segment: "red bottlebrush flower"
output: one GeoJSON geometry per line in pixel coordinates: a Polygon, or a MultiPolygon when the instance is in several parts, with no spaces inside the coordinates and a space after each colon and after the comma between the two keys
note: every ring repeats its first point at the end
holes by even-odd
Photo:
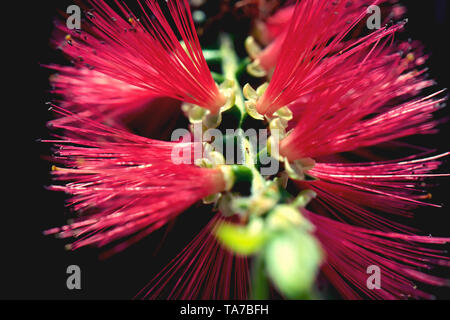
{"type": "Polygon", "coordinates": [[[51,190],[63,191],[73,196],[69,203],[75,210],[84,212],[80,219],[68,226],[47,231],[48,234],[58,233],[62,237],[74,237],[81,238],[70,247],[74,249],[91,244],[102,246],[126,236],[135,235],[121,245],[116,246],[113,252],[117,252],[161,227],[196,202],[208,196],[225,190],[224,178],[220,169],[205,169],[190,165],[173,163],[172,153],[175,147],[182,148],[190,152],[194,149],[193,144],[183,144],[153,140],[137,136],[118,129],[114,129],[95,122],[80,118],[84,123],[83,128],[60,124],[56,128],[65,130],[66,138],[55,141],[58,150],[54,159],[65,167],[55,167],[53,174],[57,181],[63,181],[67,184],[50,186],[51,190]]]}
{"type": "Polygon", "coordinates": [[[433,133],[438,122],[432,119],[432,113],[438,110],[446,98],[436,98],[441,92],[421,98],[413,98],[424,88],[431,86],[435,82],[424,79],[422,71],[413,70],[424,62],[419,51],[411,51],[404,57],[382,46],[367,53],[361,52],[353,57],[348,63],[338,67],[321,82],[307,94],[290,106],[294,113],[294,122],[290,125],[293,129],[286,138],[280,142],[280,153],[290,159],[316,157],[354,150],[411,135],[433,133]]]}
{"type": "Polygon", "coordinates": [[[347,20],[345,19],[344,2],[339,2],[334,7],[336,14],[328,14],[323,17],[323,13],[327,11],[327,5],[331,2],[319,1],[302,1],[300,5],[296,5],[294,14],[297,18],[292,20],[286,35],[284,42],[273,76],[267,89],[256,105],[257,111],[261,114],[271,115],[279,109],[286,106],[311,92],[337,86],[345,78],[341,77],[343,69],[347,70],[357,66],[352,61],[356,55],[361,55],[370,45],[378,43],[385,37],[401,29],[403,25],[399,24],[389,28],[385,27],[357,40],[341,51],[341,41],[363,17],[365,12],[349,24],[344,24],[335,34],[327,32],[328,28],[347,20]],[[332,52],[338,52],[329,56],[332,52]],[[321,30],[318,34],[317,30],[321,30]]]}
{"type": "MultiPolygon", "coordinates": [[[[141,3],[145,18],[143,21],[136,19],[130,10],[123,5],[118,4],[123,15],[117,13],[103,1],[94,0],[90,2],[94,8],[95,12],[89,14],[90,24],[86,32],[78,32],[67,30],[65,26],[58,27],[69,34],[60,48],[75,61],[77,68],[89,67],[94,68],[97,73],[91,75],[92,79],[84,84],[86,92],[94,89],[92,87],[103,81],[113,82],[114,86],[122,88],[127,87],[145,99],[149,96],[169,97],[201,106],[216,114],[225,103],[226,99],[220,92],[212,77],[203,55],[195,30],[192,18],[187,0],[179,1],[168,1],[168,5],[171,15],[184,44],[180,43],[156,0],[144,1],[154,18],[150,17],[141,3]],[[123,16],[129,17],[127,21],[123,16]]],[[[79,75],[84,73],[83,69],[71,70],[64,68],[65,77],[75,77],[72,81],[76,82],[79,75]]],[[[67,78],[62,80],[67,83],[67,78]]]]}
{"type": "Polygon", "coordinates": [[[249,296],[248,289],[250,281],[248,258],[237,256],[222,247],[212,233],[213,230],[224,218],[219,214],[206,226],[162,271],[136,296],[143,299],[160,299],[160,298],[188,300],[197,299],[245,299],[249,296]]]}
{"type": "Polygon", "coordinates": [[[285,31],[289,26],[290,21],[294,14],[295,6],[291,5],[293,6],[288,6],[280,9],[273,15],[266,20],[264,24],[267,34],[268,39],[275,39],[285,31]]]}
{"type": "MultiPolygon", "coordinates": [[[[285,32],[288,28],[292,18],[298,19],[300,17],[294,15],[295,5],[289,5],[279,10],[265,21],[264,26],[268,34],[268,37],[273,39],[285,32]]],[[[380,5],[387,2],[386,0],[369,1],[363,0],[357,0],[355,1],[350,1],[345,4],[345,15],[346,19],[340,23],[344,24],[348,24],[348,21],[357,18],[366,7],[370,5],[380,5]]],[[[405,11],[404,7],[394,3],[390,9],[390,14],[386,17],[389,19],[398,19],[404,15],[405,11]]],[[[335,24],[330,31],[334,34],[342,28],[342,24],[335,24]]],[[[327,9],[332,11],[336,3],[328,3],[327,9]]],[[[325,16],[329,13],[326,11],[322,11],[323,16],[325,16]]]]}
{"type": "Polygon", "coordinates": [[[431,173],[441,166],[441,159],[449,155],[449,153],[424,158],[414,157],[396,161],[357,163],[317,163],[313,169],[307,171],[307,173],[318,180],[300,182],[317,193],[318,197],[317,202],[329,213],[341,220],[347,220],[355,224],[380,230],[390,230],[395,229],[403,231],[412,231],[408,227],[392,221],[371,211],[383,212],[410,217],[413,209],[419,206],[439,206],[425,201],[432,196],[424,191],[426,184],[424,179],[449,176],[449,174],[431,173]]]}
{"type": "Polygon", "coordinates": [[[285,33],[284,35],[279,36],[255,57],[257,60],[259,65],[262,69],[268,73],[275,67],[279,57],[285,38],[285,33]]]}
{"type": "MultiPolygon", "coordinates": [[[[126,130],[131,126],[145,136],[155,138],[168,138],[178,118],[182,113],[179,101],[169,98],[158,98],[143,89],[129,84],[94,70],[86,68],[80,68],[51,66],[60,73],[52,76],[53,92],[63,97],[61,103],[62,107],[74,114],[58,118],[50,122],[49,126],[68,124],[73,124],[79,120],[79,116],[91,119],[104,124],[126,130]]],[[[83,121],[76,124],[82,125],[83,121]]]]}
{"type": "Polygon", "coordinates": [[[348,299],[360,299],[365,296],[375,299],[395,299],[420,298],[431,299],[433,296],[420,290],[416,283],[423,283],[437,286],[450,285],[449,280],[431,276],[419,271],[420,268],[430,269],[432,265],[450,266],[450,260],[442,256],[443,252],[426,248],[423,244],[443,244],[448,242],[450,238],[433,238],[425,236],[416,236],[368,230],[348,225],[308,212],[307,216],[316,228],[315,232],[326,253],[326,263],[322,268],[324,273],[342,295],[348,299]],[[376,266],[383,270],[380,288],[376,290],[370,290],[367,285],[367,271],[370,266],[376,266]]]}
{"type": "MultiPolygon", "coordinates": [[[[342,14],[342,18],[333,23],[321,25],[320,32],[313,33],[317,35],[321,34],[331,39],[347,28],[349,24],[358,19],[366,9],[368,5],[378,5],[386,2],[385,0],[368,2],[364,0],[347,2],[344,6],[339,6],[334,2],[323,3],[324,6],[322,10],[312,11],[313,16],[309,16],[308,11],[302,13],[306,15],[294,14],[296,7],[294,4],[281,9],[263,23],[261,32],[265,41],[272,40],[272,42],[256,57],[260,66],[268,73],[277,66],[277,61],[283,48],[284,39],[288,33],[291,22],[294,19],[303,24],[305,19],[309,19],[313,18],[319,21],[327,21],[330,11],[336,10],[342,14]]],[[[393,5],[389,15],[384,19],[385,23],[392,19],[398,20],[404,13],[404,8],[398,5],[393,5]]],[[[334,48],[327,48],[335,51],[341,50],[352,43],[356,40],[359,32],[355,29],[352,33],[352,39],[347,40],[336,44],[334,48]]],[[[302,1],[298,6],[308,6],[308,2],[302,1]]]]}
{"type": "MultiPolygon", "coordinates": [[[[54,66],[52,67],[60,73],[52,77],[52,83],[55,88],[52,92],[63,96],[65,101],[72,104],[81,106],[90,105],[107,105],[118,106],[117,109],[124,109],[138,101],[145,101],[153,98],[153,95],[141,88],[129,84],[106,75],[97,71],[86,68],[77,69],[70,67],[62,67],[54,66]]],[[[125,112],[121,110],[116,110],[116,112],[125,112]]]]}
{"type": "MultiPolygon", "coordinates": [[[[54,93],[63,97],[62,103],[65,108],[81,116],[90,118],[97,121],[102,122],[106,121],[115,126],[121,126],[120,120],[124,117],[148,105],[155,99],[154,95],[143,89],[118,80],[100,72],[86,68],[82,68],[50,66],[60,73],[51,77],[54,93]]],[[[74,119],[69,117],[56,120],[54,122],[69,122],[74,119]]]]}

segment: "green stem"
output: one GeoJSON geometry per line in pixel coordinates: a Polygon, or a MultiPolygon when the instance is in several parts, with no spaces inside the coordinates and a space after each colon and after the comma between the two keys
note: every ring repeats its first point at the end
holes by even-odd
{"type": "Polygon", "coordinates": [[[223,83],[221,82],[225,81],[225,77],[221,74],[215,72],[211,72],[212,75],[214,80],[218,83],[223,83]]]}
{"type": "Polygon", "coordinates": [[[202,49],[205,60],[209,63],[217,63],[221,62],[222,58],[222,54],[220,50],[206,49],[202,49]]]}
{"type": "Polygon", "coordinates": [[[253,262],[251,282],[251,297],[250,295],[251,300],[267,300],[269,297],[269,285],[267,277],[265,273],[264,259],[261,253],[254,258],[253,262]]]}
{"type": "MultiPolygon", "coordinates": [[[[235,86],[236,98],[236,105],[240,110],[242,115],[240,124],[240,128],[246,115],[245,100],[242,89],[238,79],[238,74],[242,68],[241,62],[235,50],[232,37],[229,34],[223,33],[219,36],[220,45],[220,49],[222,57],[222,71],[226,79],[233,80],[235,86]]],[[[252,150],[252,146],[246,138],[240,139],[242,142],[240,149],[245,151],[245,165],[252,170],[253,174],[252,189],[252,193],[258,193],[264,188],[265,181],[256,167],[254,162],[256,158],[255,156],[256,150],[252,150]]]]}
{"type": "Polygon", "coordinates": [[[245,102],[241,87],[237,78],[237,73],[239,72],[240,66],[239,58],[236,54],[232,38],[229,34],[221,34],[219,38],[220,44],[220,49],[222,60],[222,71],[226,79],[233,80],[235,84],[236,94],[236,104],[241,111],[242,115],[246,114],[245,107],[245,102]]]}
{"type": "MultiPolygon", "coordinates": [[[[239,79],[239,75],[243,70],[249,61],[248,59],[241,61],[236,53],[231,35],[226,34],[221,34],[219,38],[220,40],[220,50],[222,58],[222,71],[225,78],[234,82],[236,97],[236,106],[240,111],[242,116],[239,126],[241,128],[246,115],[245,100],[239,79]]],[[[266,181],[259,171],[255,162],[257,150],[253,150],[253,146],[245,136],[243,130],[239,130],[239,139],[236,140],[241,144],[238,149],[244,153],[245,161],[244,166],[250,170],[243,170],[239,167],[242,173],[239,177],[246,183],[251,178],[250,197],[258,198],[264,193],[267,187],[266,181]]],[[[265,272],[264,257],[264,251],[255,256],[251,282],[252,290],[252,299],[267,299],[269,296],[269,286],[267,276],[265,272]]]]}

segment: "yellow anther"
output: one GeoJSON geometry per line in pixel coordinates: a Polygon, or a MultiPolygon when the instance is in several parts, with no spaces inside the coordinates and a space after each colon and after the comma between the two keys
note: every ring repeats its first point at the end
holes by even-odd
{"type": "Polygon", "coordinates": [[[315,166],[316,162],[313,159],[309,158],[303,158],[305,159],[300,159],[290,162],[286,159],[285,163],[285,167],[286,171],[291,179],[298,180],[304,180],[305,176],[305,171],[311,170],[315,166]]]}
{"type": "Polygon", "coordinates": [[[283,139],[286,135],[286,122],[279,118],[275,118],[270,122],[269,127],[272,135],[277,135],[278,140],[279,139],[283,139]]]}
{"type": "Polygon", "coordinates": [[[269,86],[269,84],[270,83],[266,82],[264,83],[257,88],[256,92],[260,98],[263,95],[269,86]]]}
{"type": "Polygon", "coordinates": [[[430,193],[427,194],[420,197],[422,199],[429,199],[427,200],[432,199],[432,194],[430,193]]]}
{"type": "Polygon", "coordinates": [[[289,121],[293,119],[293,114],[291,110],[287,107],[282,107],[284,108],[280,108],[277,112],[274,113],[281,119],[287,121],[289,121]]]}
{"type": "Polygon", "coordinates": [[[207,205],[210,204],[214,203],[218,201],[221,195],[220,193],[216,193],[218,194],[213,194],[206,197],[202,199],[203,203],[207,205]]]}
{"type": "Polygon", "coordinates": [[[256,90],[249,84],[247,82],[243,88],[243,93],[245,98],[249,100],[256,100],[258,99],[258,95],[256,90]]]}
{"type": "Polygon", "coordinates": [[[260,115],[256,109],[256,103],[253,101],[246,101],[245,104],[247,113],[253,118],[259,120],[264,120],[264,116],[260,115]]]}
{"type": "Polygon", "coordinates": [[[264,116],[258,113],[256,109],[257,102],[260,97],[264,92],[266,88],[267,88],[265,83],[257,89],[255,90],[251,85],[247,83],[244,87],[243,89],[243,93],[247,101],[245,102],[246,110],[249,115],[255,119],[260,120],[264,120],[264,116]]]}
{"type": "Polygon", "coordinates": [[[224,156],[220,153],[216,151],[211,151],[207,156],[215,167],[217,166],[224,165],[225,165],[225,161],[226,163],[224,156]]]}
{"type": "Polygon", "coordinates": [[[250,36],[246,38],[245,43],[245,47],[247,52],[252,59],[257,59],[257,58],[261,53],[262,50],[260,46],[256,43],[255,39],[251,36],[250,36]]]}
{"type": "Polygon", "coordinates": [[[206,158],[199,158],[201,159],[196,159],[194,162],[196,166],[203,168],[213,168],[213,164],[210,159],[206,158]]]}
{"type": "Polygon", "coordinates": [[[225,191],[229,191],[233,188],[235,181],[235,177],[233,172],[231,166],[226,165],[222,165],[218,167],[222,172],[225,184],[225,191]]]}
{"type": "Polygon", "coordinates": [[[261,65],[259,59],[256,59],[251,63],[247,65],[247,72],[252,76],[256,78],[261,78],[267,76],[267,73],[261,65]]]}

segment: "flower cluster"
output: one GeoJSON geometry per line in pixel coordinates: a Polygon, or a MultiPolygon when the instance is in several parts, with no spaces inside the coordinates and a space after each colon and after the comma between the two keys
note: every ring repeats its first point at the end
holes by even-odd
{"type": "Polygon", "coordinates": [[[398,221],[396,217],[412,218],[415,209],[422,206],[436,207],[426,189],[427,179],[450,176],[436,171],[450,153],[438,154],[431,150],[417,154],[410,152],[399,159],[379,159],[366,152],[357,164],[347,156],[389,142],[401,145],[401,137],[435,133],[440,122],[432,114],[442,107],[445,100],[440,90],[426,96],[422,92],[436,84],[425,76],[426,57],[419,42],[394,40],[394,36],[405,27],[405,20],[369,32],[364,29],[367,4],[384,5],[387,10],[386,21],[401,18],[405,10],[399,4],[385,1],[302,0],[280,8],[270,16],[258,15],[245,43],[235,43],[227,33],[219,34],[217,49],[201,49],[188,0],[168,0],[163,7],[158,0],[136,1],[141,13],[136,15],[125,3],[117,1],[114,8],[101,0],[91,0],[82,30],[70,30],[60,23],[56,26],[65,36],[53,41],[72,61],[72,66],[48,65],[58,73],[51,78],[55,94],[61,98],[52,107],[58,117],[50,123],[56,137],[46,141],[55,145],[52,189],[70,194],[69,204],[78,214],[78,218],[66,226],[45,231],[63,238],[75,237],[76,241],[67,247],[72,250],[89,245],[101,247],[114,244],[105,254],[115,254],[166,225],[193,205],[201,201],[212,208],[211,221],[198,235],[139,295],[144,298],[221,299],[269,298],[272,287],[286,298],[318,298],[315,282],[319,274],[326,276],[343,297],[351,299],[365,298],[392,299],[433,297],[419,288],[420,284],[449,285],[449,281],[420,271],[434,265],[449,266],[450,261],[442,251],[428,246],[447,243],[450,239],[415,235],[418,231],[398,221]],[[231,165],[221,150],[214,147],[214,139],[193,143],[194,129],[218,131],[225,146],[238,142],[237,149],[244,162],[231,165]],[[271,137],[258,149],[246,137],[229,135],[226,129],[262,128],[269,128],[271,137]],[[189,130],[184,138],[169,142],[157,138],[168,137],[183,113],[189,130]],[[382,272],[382,285],[374,291],[367,286],[367,268],[376,265],[382,272]],[[279,171],[269,175],[261,175],[263,153],[280,162],[279,171]],[[191,163],[174,162],[174,149],[194,154],[199,148],[201,156],[191,163]],[[140,119],[142,134],[131,131],[129,123],[140,119]],[[239,57],[234,48],[237,44],[247,49],[249,57],[239,57]],[[221,74],[210,71],[211,65],[221,63],[221,74]],[[252,77],[251,83],[243,83],[243,72],[252,77]]]}

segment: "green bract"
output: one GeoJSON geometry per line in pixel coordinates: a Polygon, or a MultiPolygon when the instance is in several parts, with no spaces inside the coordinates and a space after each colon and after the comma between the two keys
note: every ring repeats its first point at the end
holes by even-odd
{"type": "Polygon", "coordinates": [[[247,255],[254,254],[261,250],[267,239],[267,235],[264,231],[263,226],[263,221],[259,219],[255,219],[247,226],[241,226],[225,223],[219,225],[215,232],[218,240],[225,246],[234,252],[241,255],[247,255]]]}
{"type": "Polygon", "coordinates": [[[323,257],[321,249],[314,237],[305,231],[298,229],[294,229],[286,233],[282,233],[271,240],[267,245],[265,252],[265,260],[267,273],[275,285],[287,298],[294,299],[300,298],[308,294],[316,278],[317,273],[323,257]]]}

